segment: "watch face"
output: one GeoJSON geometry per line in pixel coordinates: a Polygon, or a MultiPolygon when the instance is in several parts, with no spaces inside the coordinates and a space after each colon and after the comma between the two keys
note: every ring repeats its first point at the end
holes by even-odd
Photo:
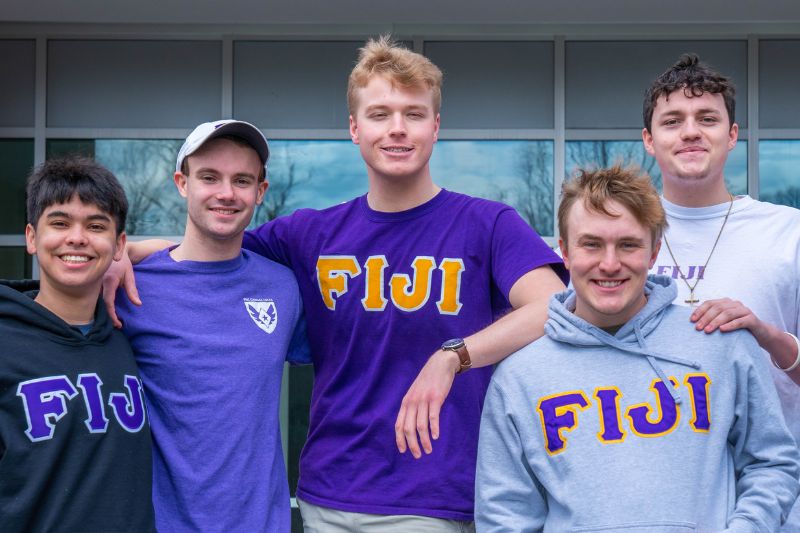
{"type": "Polygon", "coordinates": [[[444,342],[442,345],[442,350],[456,350],[466,345],[465,344],[464,340],[460,338],[455,338],[444,342]]]}

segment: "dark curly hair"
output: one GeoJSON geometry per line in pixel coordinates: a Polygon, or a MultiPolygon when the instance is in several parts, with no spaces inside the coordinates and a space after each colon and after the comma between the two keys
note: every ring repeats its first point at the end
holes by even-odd
{"type": "Polygon", "coordinates": [[[687,97],[698,97],[705,93],[722,94],[728,114],[730,126],[735,122],[735,87],[730,78],[724,76],[699,59],[695,53],[688,53],[681,56],[679,60],[652,83],[645,93],[643,105],[643,113],[644,127],[651,132],[652,118],[657,101],[662,95],[668,97],[672,92],[682,89],[687,97]]]}

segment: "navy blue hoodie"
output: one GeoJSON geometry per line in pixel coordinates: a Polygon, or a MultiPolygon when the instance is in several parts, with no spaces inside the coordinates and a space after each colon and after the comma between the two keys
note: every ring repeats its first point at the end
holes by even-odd
{"type": "Polygon", "coordinates": [[[151,441],[140,381],[131,350],[124,336],[114,329],[101,301],[97,305],[93,324],[86,336],[34,301],[35,292],[24,293],[0,284],[0,482],[0,530],[5,533],[46,531],[139,532],[153,531],[151,441]]]}

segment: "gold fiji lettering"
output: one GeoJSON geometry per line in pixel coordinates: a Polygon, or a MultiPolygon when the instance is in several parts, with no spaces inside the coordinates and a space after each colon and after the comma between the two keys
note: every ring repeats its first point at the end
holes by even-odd
{"type": "Polygon", "coordinates": [[[390,293],[393,304],[399,309],[409,312],[418,310],[426,303],[430,295],[430,289],[432,272],[436,264],[432,257],[416,257],[412,264],[413,273],[413,282],[407,274],[396,274],[392,275],[390,282],[391,289],[390,293]]]}
{"type": "Polygon", "coordinates": [[[458,315],[462,306],[460,299],[462,273],[465,269],[463,260],[459,258],[444,258],[437,264],[436,259],[429,256],[416,256],[411,264],[412,274],[396,273],[390,275],[387,281],[387,271],[390,265],[384,255],[369,256],[363,264],[359,264],[355,256],[329,256],[319,256],[316,267],[317,280],[323,302],[328,309],[335,310],[337,300],[349,292],[350,280],[365,272],[364,292],[361,303],[365,311],[384,311],[389,301],[398,309],[408,312],[419,310],[427,304],[431,297],[432,282],[436,274],[441,278],[439,299],[434,303],[441,314],[458,315]]]}
{"type": "Polygon", "coordinates": [[[317,278],[319,287],[323,301],[327,308],[335,311],[336,299],[347,292],[349,279],[360,275],[361,270],[354,256],[319,256],[317,263],[317,278]]]}

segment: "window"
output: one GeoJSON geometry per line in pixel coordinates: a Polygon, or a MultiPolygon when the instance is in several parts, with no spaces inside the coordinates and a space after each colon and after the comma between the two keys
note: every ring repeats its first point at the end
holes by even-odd
{"type": "Polygon", "coordinates": [[[759,144],[759,199],[770,202],[800,208],[800,180],[798,180],[798,162],[800,162],[800,140],[762,140],[759,144]]]}
{"type": "Polygon", "coordinates": [[[554,235],[553,220],[553,143],[549,141],[488,141],[439,141],[434,149],[431,161],[431,173],[436,183],[450,190],[506,203],[515,208],[523,218],[543,236],[554,235]]]}

